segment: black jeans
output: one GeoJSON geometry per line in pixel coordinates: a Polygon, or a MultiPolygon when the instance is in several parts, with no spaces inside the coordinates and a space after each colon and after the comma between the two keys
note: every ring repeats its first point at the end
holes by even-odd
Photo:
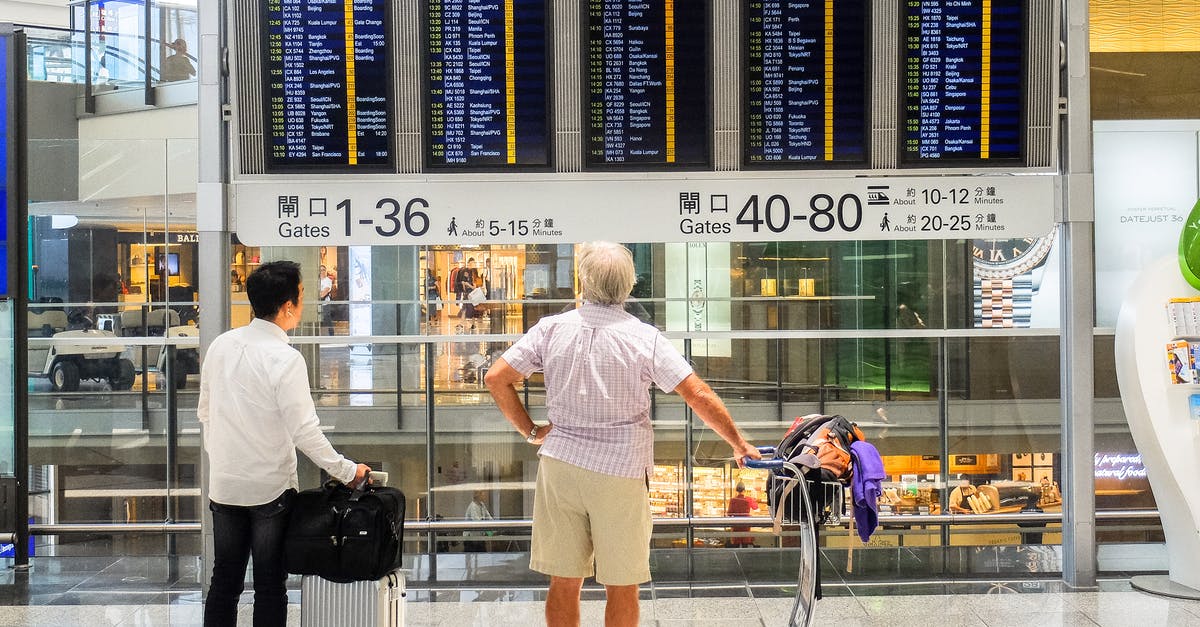
{"type": "Polygon", "coordinates": [[[213,573],[204,613],[204,627],[235,627],[237,622],[237,605],[243,589],[248,558],[253,557],[254,602],[253,623],[255,627],[285,627],[287,616],[286,573],[283,562],[284,539],[295,490],[289,489],[271,502],[255,506],[232,506],[209,501],[213,522],[215,551],[213,573]]]}

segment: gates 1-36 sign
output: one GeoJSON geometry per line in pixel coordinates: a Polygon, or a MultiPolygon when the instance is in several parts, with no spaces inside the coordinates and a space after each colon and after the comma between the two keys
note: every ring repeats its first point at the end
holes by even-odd
{"type": "Polygon", "coordinates": [[[898,177],[815,179],[742,178],[618,179],[465,181],[433,178],[412,182],[239,182],[233,186],[234,226],[240,240],[249,245],[341,245],[566,243],[602,239],[640,242],[1008,238],[1045,235],[1052,227],[1056,194],[1053,174],[967,177],[898,177]]]}

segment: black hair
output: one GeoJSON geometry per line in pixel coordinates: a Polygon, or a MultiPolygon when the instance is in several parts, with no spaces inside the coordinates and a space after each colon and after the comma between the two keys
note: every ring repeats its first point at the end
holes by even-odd
{"type": "Polygon", "coordinates": [[[289,261],[273,261],[261,265],[246,278],[245,284],[247,295],[256,318],[273,319],[285,302],[290,302],[299,305],[299,288],[301,281],[300,265],[295,262],[289,261]]]}

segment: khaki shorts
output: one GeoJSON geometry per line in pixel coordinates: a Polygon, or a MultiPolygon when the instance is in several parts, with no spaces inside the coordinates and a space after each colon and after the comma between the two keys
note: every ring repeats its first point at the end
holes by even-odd
{"type": "Polygon", "coordinates": [[[539,464],[535,493],[530,568],[546,575],[569,578],[585,578],[594,574],[601,585],[634,585],[650,581],[649,547],[652,525],[646,479],[620,477],[593,472],[543,455],[539,464]]]}

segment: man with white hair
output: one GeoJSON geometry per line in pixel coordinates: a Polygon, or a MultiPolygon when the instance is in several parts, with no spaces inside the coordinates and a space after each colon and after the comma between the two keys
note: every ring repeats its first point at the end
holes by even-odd
{"type": "Polygon", "coordinates": [[[653,431],[651,426],[649,384],[679,393],[700,418],[731,446],[740,467],[746,458],[760,458],[759,452],[742,437],[723,403],[658,329],[638,320],[622,308],[636,280],[631,252],[619,244],[600,242],[581,245],[577,258],[583,305],[577,309],[541,319],[490,368],[484,380],[501,411],[530,444],[539,446],[540,463],[536,482],[530,568],[551,577],[545,613],[549,626],[579,625],[580,593],[584,578],[592,575],[607,588],[605,623],[609,626],[638,624],[638,585],[649,581],[649,543],[652,525],[647,487],[653,464],[653,431]],[[534,424],[514,387],[536,371],[544,372],[549,425],[534,424]]]}

